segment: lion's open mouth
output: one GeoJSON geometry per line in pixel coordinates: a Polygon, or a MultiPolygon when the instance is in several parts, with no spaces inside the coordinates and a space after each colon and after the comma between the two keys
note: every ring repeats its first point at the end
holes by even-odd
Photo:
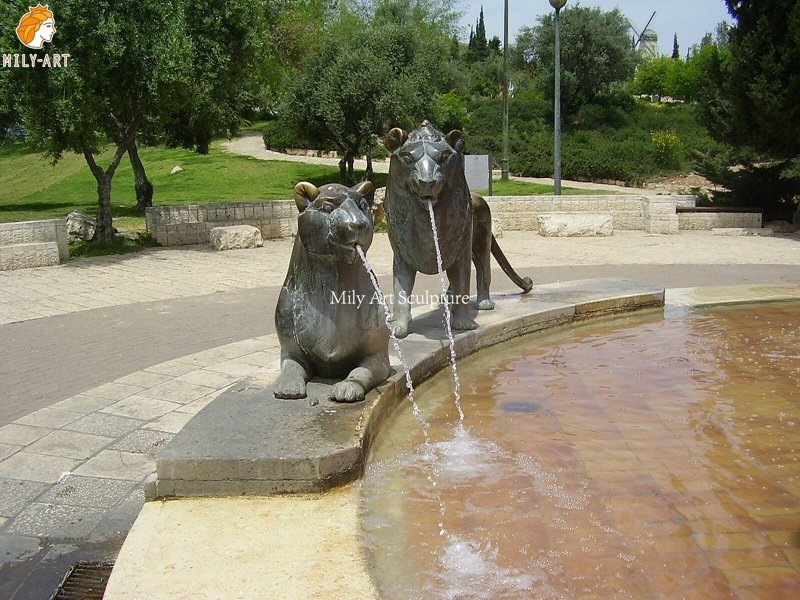
{"type": "Polygon", "coordinates": [[[340,255],[349,264],[355,263],[358,259],[358,253],[356,249],[358,242],[356,241],[348,243],[339,243],[331,241],[332,245],[337,248],[340,255]]]}

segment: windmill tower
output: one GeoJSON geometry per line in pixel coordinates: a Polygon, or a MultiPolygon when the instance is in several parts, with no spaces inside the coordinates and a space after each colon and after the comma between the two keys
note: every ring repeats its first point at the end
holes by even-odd
{"type": "Polygon", "coordinates": [[[643,59],[647,60],[660,57],[660,53],[658,45],[658,34],[649,27],[657,13],[654,11],[641,33],[629,22],[630,29],[635,33],[634,44],[634,48],[639,52],[643,59]]]}

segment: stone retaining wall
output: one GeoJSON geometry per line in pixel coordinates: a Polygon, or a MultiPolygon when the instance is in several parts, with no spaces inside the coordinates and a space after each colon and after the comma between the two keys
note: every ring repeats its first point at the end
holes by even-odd
{"type": "MultiPolygon", "coordinates": [[[[705,213],[678,213],[678,208],[695,208],[696,198],[690,195],[625,195],[546,196],[495,196],[487,198],[493,217],[503,230],[516,231],[538,231],[538,215],[550,213],[581,213],[612,214],[614,230],[643,230],[651,233],[674,234],[681,230],[709,230],[722,227],[761,227],[761,215],[757,213],[727,212],[705,213]]],[[[208,244],[210,231],[215,227],[237,225],[250,225],[259,229],[264,239],[288,237],[296,233],[297,208],[292,200],[280,201],[177,206],[156,206],[147,209],[147,229],[162,246],[208,244]]]]}
{"type": "Polygon", "coordinates": [[[665,195],[644,196],[625,194],[627,195],[553,196],[495,196],[487,198],[493,217],[499,219],[504,230],[538,231],[538,215],[545,213],[608,213],[613,216],[613,230],[643,230],[653,233],[678,233],[677,207],[694,207],[697,199],[693,196],[665,195]]]}
{"type": "Polygon", "coordinates": [[[680,230],[709,230],[717,228],[743,228],[756,229],[762,227],[762,212],[681,212],[677,214],[680,230]]]}
{"type": "Polygon", "coordinates": [[[6,223],[0,225],[0,271],[35,267],[56,265],[69,259],[67,236],[66,221],[59,219],[46,220],[6,223]]]}
{"type": "Polygon", "coordinates": [[[292,236],[296,231],[297,208],[293,200],[280,201],[254,202],[174,206],[163,206],[147,207],[146,212],[147,229],[162,246],[170,246],[208,244],[210,239],[210,232],[213,228],[240,225],[250,225],[260,229],[263,239],[271,239],[292,236]]]}

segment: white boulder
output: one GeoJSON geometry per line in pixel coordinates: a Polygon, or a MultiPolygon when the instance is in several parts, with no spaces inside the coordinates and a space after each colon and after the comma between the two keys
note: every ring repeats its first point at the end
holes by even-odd
{"type": "Polygon", "coordinates": [[[547,213],[537,216],[539,233],[543,237],[586,237],[609,236],[613,235],[613,218],[611,214],[588,213],[547,213]]]}
{"type": "Polygon", "coordinates": [[[210,230],[210,244],[213,249],[220,251],[225,250],[254,248],[263,246],[262,234],[258,228],[248,225],[217,227],[210,230]]]}

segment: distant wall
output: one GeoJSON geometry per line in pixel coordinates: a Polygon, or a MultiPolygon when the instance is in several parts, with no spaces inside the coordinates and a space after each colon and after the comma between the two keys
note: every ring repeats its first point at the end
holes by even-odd
{"type": "Polygon", "coordinates": [[[677,209],[680,230],[709,230],[715,228],[761,228],[763,215],[761,209],[744,209],[730,208],[714,209],[702,207],[690,209],[677,209]]]}
{"type": "Polygon", "coordinates": [[[69,258],[66,224],[65,220],[59,219],[19,222],[0,224],[0,271],[45,266],[57,265],[69,258]]]}
{"type": "Polygon", "coordinates": [[[553,212],[566,213],[606,213],[612,216],[614,230],[643,230],[653,233],[677,233],[679,224],[676,210],[678,206],[689,207],[696,205],[695,196],[661,195],[645,196],[626,194],[622,195],[563,195],[559,197],[553,196],[499,196],[487,197],[494,218],[499,219],[504,230],[538,231],[538,214],[553,212]]]}
{"type": "MultiPolygon", "coordinates": [[[[546,213],[599,213],[612,215],[614,230],[642,230],[650,233],[673,234],[686,230],[708,230],[721,227],[761,227],[761,213],[753,210],[719,209],[709,212],[701,208],[695,208],[696,198],[690,195],[624,195],[541,196],[494,196],[486,198],[494,217],[505,231],[538,231],[538,215],[546,213]]],[[[259,229],[264,239],[290,237],[296,233],[297,208],[292,200],[281,201],[150,207],[146,213],[148,230],[162,246],[208,244],[210,230],[215,227],[234,225],[252,225],[259,229]]]]}
{"type": "Polygon", "coordinates": [[[146,220],[148,230],[162,246],[170,246],[208,244],[211,228],[236,225],[250,225],[260,229],[263,239],[271,239],[292,236],[296,231],[297,209],[293,200],[285,201],[257,202],[172,206],[155,206],[146,208],[146,220]]]}

